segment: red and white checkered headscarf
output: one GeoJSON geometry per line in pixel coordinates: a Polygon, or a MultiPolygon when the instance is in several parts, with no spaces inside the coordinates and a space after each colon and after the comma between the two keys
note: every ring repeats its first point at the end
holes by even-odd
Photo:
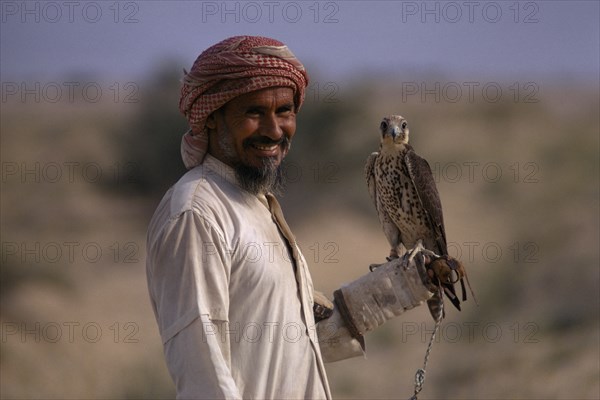
{"type": "Polygon", "coordinates": [[[236,36],[224,40],[205,50],[196,60],[190,72],[184,76],[179,105],[180,110],[188,120],[191,129],[182,137],[181,152],[185,166],[190,169],[202,163],[208,148],[208,134],[205,124],[208,116],[235,97],[254,91],[271,87],[289,87],[293,89],[296,111],[300,109],[308,82],[308,76],[303,66],[286,45],[274,39],[257,36],[236,36]]]}

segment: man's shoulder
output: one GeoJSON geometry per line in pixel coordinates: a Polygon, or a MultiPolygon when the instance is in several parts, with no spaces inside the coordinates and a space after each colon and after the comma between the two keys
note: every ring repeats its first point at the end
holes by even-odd
{"type": "Polygon", "coordinates": [[[235,187],[229,183],[227,179],[221,174],[203,165],[199,165],[186,173],[180,179],[170,190],[169,199],[169,204],[170,214],[174,216],[187,211],[195,211],[203,214],[211,210],[217,205],[225,201],[237,191],[235,187]]]}
{"type": "Polygon", "coordinates": [[[222,211],[224,202],[229,202],[228,197],[235,196],[235,188],[219,175],[209,168],[201,165],[192,169],[182,176],[165,194],[157,207],[149,224],[148,231],[149,237],[153,237],[159,234],[166,225],[176,223],[187,213],[194,213],[205,221],[215,225],[221,224],[223,219],[228,217],[222,211]]]}

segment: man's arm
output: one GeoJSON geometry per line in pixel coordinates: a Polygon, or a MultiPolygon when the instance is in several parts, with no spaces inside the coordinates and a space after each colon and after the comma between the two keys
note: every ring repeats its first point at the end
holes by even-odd
{"type": "Polygon", "coordinates": [[[317,323],[317,333],[322,357],[324,362],[332,362],[355,357],[360,356],[365,354],[361,345],[360,341],[353,337],[350,333],[340,313],[338,308],[334,308],[331,315],[327,318],[317,323]]]}
{"type": "Polygon", "coordinates": [[[149,291],[163,343],[167,366],[176,386],[177,398],[242,398],[232,377],[229,340],[227,333],[229,301],[228,289],[230,269],[229,258],[221,236],[210,223],[193,211],[187,211],[169,221],[154,237],[149,233],[147,268],[149,291]]]}

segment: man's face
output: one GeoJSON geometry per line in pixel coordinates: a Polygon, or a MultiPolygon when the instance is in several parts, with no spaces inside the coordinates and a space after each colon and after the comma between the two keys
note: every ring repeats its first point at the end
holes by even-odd
{"type": "Polygon", "coordinates": [[[296,117],[293,92],[292,88],[282,87],[258,90],[238,97],[229,102],[209,117],[206,124],[209,129],[209,153],[221,161],[235,169],[244,187],[251,192],[270,191],[277,184],[280,178],[280,166],[289,149],[291,141],[296,129],[296,117]],[[249,183],[251,187],[247,187],[244,182],[249,183]]]}
{"type": "Polygon", "coordinates": [[[296,118],[293,94],[293,89],[285,87],[278,87],[259,90],[245,94],[233,99],[212,115],[207,122],[212,134],[209,140],[211,154],[223,162],[231,166],[239,163],[259,168],[263,166],[268,159],[278,166],[286,155],[292,138],[296,129],[296,118]]]}

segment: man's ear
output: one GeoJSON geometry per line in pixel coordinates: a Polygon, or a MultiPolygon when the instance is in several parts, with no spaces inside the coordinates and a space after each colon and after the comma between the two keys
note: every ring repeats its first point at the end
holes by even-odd
{"type": "Polygon", "coordinates": [[[208,129],[212,130],[216,129],[216,117],[215,112],[213,112],[207,117],[206,122],[205,124],[208,129]]]}

